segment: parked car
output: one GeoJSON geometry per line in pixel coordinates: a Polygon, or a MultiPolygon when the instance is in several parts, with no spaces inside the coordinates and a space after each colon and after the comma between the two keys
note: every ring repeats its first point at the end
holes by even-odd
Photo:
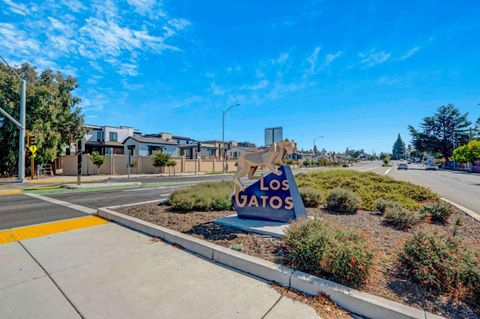
{"type": "Polygon", "coordinates": [[[425,167],[426,170],[437,170],[437,166],[435,164],[431,163],[427,163],[425,167]]]}
{"type": "Polygon", "coordinates": [[[408,159],[407,164],[411,164],[412,162],[413,161],[409,160],[408,159]]]}
{"type": "Polygon", "coordinates": [[[408,166],[407,163],[406,163],[402,162],[404,163],[399,163],[397,167],[398,171],[399,170],[403,169],[408,170],[408,166]]]}

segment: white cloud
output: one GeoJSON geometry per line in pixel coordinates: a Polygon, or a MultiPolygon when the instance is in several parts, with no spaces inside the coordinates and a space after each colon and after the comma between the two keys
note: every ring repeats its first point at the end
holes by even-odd
{"type": "Polygon", "coordinates": [[[400,57],[400,60],[405,60],[411,57],[418,52],[420,48],[418,46],[414,46],[416,47],[413,47],[407,51],[404,55],[400,57]]]}
{"type": "Polygon", "coordinates": [[[391,85],[396,83],[397,81],[398,83],[398,79],[387,76],[382,75],[378,80],[377,79],[378,84],[385,85],[391,85]]]}
{"type": "Polygon", "coordinates": [[[118,66],[118,73],[122,75],[125,75],[134,76],[138,75],[137,64],[135,61],[133,61],[129,63],[119,63],[118,66]]]}
{"type": "Polygon", "coordinates": [[[22,57],[26,55],[32,55],[38,53],[40,50],[40,43],[34,39],[30,36],[24,31],[16,28],[14,24],[6,23],[0,23],[0,46],[3,50],[8,51],[15,52],[18,56],[22,57]]]}
{"type": "Polygon", "coordinates": [[[325,56],[325,59],[324,66],[327,67],[335,60],[343,55],[343,53],[342,51],[338,51],[335,53],[330,53],[325,56]]]}
{"type": "Polygon", "coordinates": [[[166,50],[170,50],[179,51],[177,47],[166,44],[164,38],[160,36],[153,36],[146,30],[136,30],[120,26],[116,22],[100,20],[96,18],[88,18],[85,26],[80,29],[81,35],[81,43],[79,47],[79,51],[82,55],[90,58],[94,58],[100,56],[111,56],[116,57],[126,52],[133,53],[139,50],[149,49],[158,54],[166,50]]]}
{"type": "Polygon", "coordinates": [[[318,57],[319,53],[321,49],[320,47],[316,47],[313,51],[311,55],[307,58],[307,63],[308,61],[309,66],[305,71],[303,75],[304,79],[305,78],[312,76],[315,72],[317,67],[318,57]]]}
{"type": "Polygon", "coordinates": [[[226,90],[218,86],[215,82],[211,82],[210,84],[210,88],[212,92],[213,95],[224,95],[226,92],[226,90]]]}
{"type": "Polygon", "coordinates": [[[371,50],[370,52],[366,53],[359,53],[360,63],[366,66],[367,67],[369,67],[383,63],[389,60],[392,54],[388,53],[387,53],[382,50],[382,51],[371,50]]]}
{"type": "Polygon", "coordinates": [[[282,52],[277,58],[272,60],[272,64],[282,64],[286,62],[289,58],[289,53],[285,52],[282,52]]]}
{"type": "Polygon", "coordinates": [[[78,12],[86,8],[84,6],[80,1],[76,0],[63,0],[62,3],[64,5],[74,12],[78,12]]]}
{"type": "Polygon", "coordinates": [[[266,88],[269,85],[269,81],[264,79],[252,85],[245,85],[240,88],[249,90],[254,91],[266,88]]]}
{"type": "Polygon", "coordinates": [[[9,10],[14,13],[25,16],[25,15],[29,14],[29,11],[25,5],[20,3],[15,3],[11,0],[3,0],[1,1],[7,5],[9,10]]]}

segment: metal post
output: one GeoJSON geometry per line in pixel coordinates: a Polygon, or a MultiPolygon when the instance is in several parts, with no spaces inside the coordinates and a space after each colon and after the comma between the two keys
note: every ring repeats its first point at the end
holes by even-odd
{"type": "Polygon", "coordinates": [[[222,142],[220,150],[220,155],[222,159],[222,173],[225,173],[225,164],[224,147],[224,142],[225,144],[224,137],[224,129],[225,115],[225,111],[223,111],[222,114],[222,142]]]}
{"type": "Polygon", "coordinates": [[[81,183],[82,165],[82,144],[82,140],[78,140],[77,145],[77,185],[80,185],[81,183]]]}
{"type": "Polygon", "coordinates": [[[21,86],[20,109],[20,122],[21,126],[19,129],[20,132],[19,137],[19,150],[18,173],[18,182],[23,183],[26,181],[25,176],[25,136],[26,128],[25,130],[26,114],[26,81],[21,79],[21,86]]]}
{"type": "Polygon", "coordinates": [[[131,170],[131,154],[132,152],[130,148],[126,148],[128,149],[128,179],[130,178],[131,170]]]}

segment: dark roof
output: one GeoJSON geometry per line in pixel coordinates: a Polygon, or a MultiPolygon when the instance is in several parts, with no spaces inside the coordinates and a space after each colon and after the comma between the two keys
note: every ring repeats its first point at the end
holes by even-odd
{"type": "Polygon", "coordinates": [[[177,143],[171,142],[166,141],[160,138],[153,137],[135,136],[130,136],[123,142],[125,143],[128,139],[132,139],[140,143],[154,144],[171,145],[177,145],[177,143]]]}
{"type": "Polygon", "coordinates": [[[109,141],[100,142],[94,141],[88,141],[84,144],[94,146],[104,146],[119,147],[123,147],[123,144],[119,142],[109,141]]]}

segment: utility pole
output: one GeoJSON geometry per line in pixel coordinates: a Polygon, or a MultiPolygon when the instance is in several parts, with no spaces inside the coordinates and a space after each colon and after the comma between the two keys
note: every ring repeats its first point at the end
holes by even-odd
{"type": "Polygon", "coordinates": [[[4,115],[9,119],[18,127],[19,131],[18,172],[18,177],[17,182],[22,183],[26,183],[25,172],[25,135],[26,129],[25,125],[26,111],[26,81],[18,75],[18,74],[6,61],[2,56],[0,56],[1,60],[5,63],[21,82],[20,107],[20,122],[17,121],[4,110],[0,107],[0,112],[4,115]]]}
{"type": "Polygon", "coordinates": [[[236,104],[231,106],[224,110],[223,109],[222,116],[222,144],[220,149],[221,151],[220,155],[222,158],[222,172],[225,173],[225,140],[224,136],[225,128],[225,116],[228,111],[232,108],[241,104],[238,103],[236,104]]]}

